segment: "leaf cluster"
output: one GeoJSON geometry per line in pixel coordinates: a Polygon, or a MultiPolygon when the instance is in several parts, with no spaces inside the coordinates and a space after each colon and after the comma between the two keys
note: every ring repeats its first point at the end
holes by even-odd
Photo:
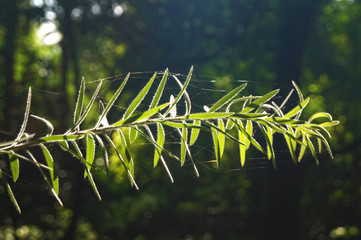
{"type": "MultiPolygon", "coordinates": [[[[279,106],[271,100],[280,92],[275,90],[262,96],[240,96],[240,92],[245,88],[247,84],[242,84],[231,91],[214,103],[210,107],[204,106],[204,112],[191,112],[192,103],[187,91],[193,71],[192,67],[183,83],[174,75],[170,75],[167,68],[164,72],[147,110],[139,112],[138,108],[150,90],[155,81],[157,73],[155,73],[124,112],[121,118],[112,123],[108,123],[107,116],[122,92],[131,74],[126,76],[122,83],[105,105],[100,101],[99,108],[100,112],[97,122],[90,128],[82,129],[82,125],[87,117],[92,107],[94,107],[102,85],[100,81],[88,103],[84,101],[86,86],[85,80],[82,79],[75,106],[73,121],[73,126],[63,134],[53,134],[54,127],[50,121],[35,115],[30,115],[31,95],[31,87],[29,90],[23,123],[17,136],[13,141],[0,143],[0,154],[8,156],[13,182],[16,182],[19,176],[19,167],[20,161],[29,161],[36,166],[57,201],[62,205],[62,201],[59,197],[59,180],[52,155],[47,146],[54,143],[67,152],[82,163],[84,170],[84,178],[88,179],[100,201],[100,195],[91,172],[94,161],[96,149],[102,153],[105,167],[107,172],[109,167],[108,151],[111,147],[118,157],[124,168],[132,185],[138,189],[135,179],[134,160],[130,151],[130,145],[140,136],[144,137],[154,148],[153,162],[155,168],[161,161],[172,183],[173,178],[166,162],[165,156],[177,159],[182,167],[188,158],[191,163],[197,176],[200,176],[191,152],[191,146],[195,144],[201,131],[209,132],[212,137],[214,149],[216,166],[220,169],[226,141],[237,143],[239,150],[240,162],[243,167],[246,161],[246,153],[250,146],[265,154],[276,169],[276,160],[273,141],[275,133],[283,135],[286,141],[291,156],[295,164],[301,161],[308,148],[318,164],[317,154],[325,147],[332,158],[332,152],[327,140],[331,135],[327,129],[340,123],[333,120],[330,114],[322,112],[316,113],[307,120],[300,120],[302,112],[309,102],[309,98],[305,99],[297,85],[293,83],[299,99],[299,104],[286,113],[281,110],[288,98],[279,106]],[[25,133],[29,117],[33,117],[46,125],[49,130],[47,136],[37,137],[34,133],[25,133]],[[179,136],[180,157],[165,148],[167,134],[166,128],[175,129],[179,136]],[[161,101],[168,77],[172,77],[181,88],[176,96],[171,95],[169,101],[162,103],[161,101]],[[36,147],[41,148],[45,160],[45,164],[40,163],[31,152],[36,147]],[[254,136],[255,129],[261,129],[266,143],[263,147],[254,136]],[[182,116],[176,113],[181,99],[185,100],[185,112],[182,116]],[[111,136],[115,131],[120,137],[120,144],[116,145],[111,136]],[[81,140],[86,146],[84,153],[79,146],[81,140]],[[129,136],[126,136],[122,130],[129,127],[129,136]],[[322,119],[323,123],[315,123],[315,119],[322,119]],[[152,131],[151,126],[155,124],[157,131],[152,131]]],[[[0,168],[0,179],[5,186],[13,204],[19,213],[21,212],[4,172],[0,168]]]]}

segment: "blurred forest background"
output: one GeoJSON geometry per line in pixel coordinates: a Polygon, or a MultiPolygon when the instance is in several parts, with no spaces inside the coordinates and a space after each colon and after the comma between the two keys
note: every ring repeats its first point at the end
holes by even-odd
{"type": "MultiPolygon", "coordinates": [[[[307,112],[328,111],[342,123],[333,129],[331,143],[335,156],[333,160],[324,154],[320,158],[320,166],[316,165],[310,156],[295,167],[283,141],[277,150],[278,169],[274,170],[264,157],[251,154],[244,168],[240,168],[237,149],[228,149],[223,161],[233,163],[218,171],[200,164],[201,178],[195,177],[191,167],[180,168],[176,161],[169,161],[175,180],[173,185],[161,167],[152,169],[152,151],[139,144],[136,178],[141,186],[140,192],[133,189],[117,165],[113,164],[109,177],[100,165],[95,178],[104,201],[99,202],[91,189],[90,184],[83,179],[80,163],[60,151],[55,161],[60,169],[61,195],[66,207],[62,208],[51,197],[36,171],[22,161],[20,179],[13,189],[23,213],[18,215],[7,196],[4,188],[0,188],[0,239],[205,239],[242,239],[249,240],[272,239],[361,239],[361,131],[359,125],[361,117],[361,1],[355,0],[271,0],[135,0],[129,1],[99,0],[12,0],[0,2],[0,106],[1,142],[15,137],[22,121],[28,87],[33,87],[32,111],[54,122],[59,132],[66,130],[70,125],[77,90],[82,76],[88,81],[135,72],[129,82],[131,87],[122,97],[123,104],[148,80],[152,71],[163,71],[168,67],[172,73],[186,74],[192,64],[195,68],[194,83],[203,86],[199,91],[210,104],[225,91],[239,85],[239,78],[249,81],[248,91],[253,94],[262,94],[279,87],[283,97],[291,90],[293,79],[311,99],[307,112]]],[[[199,162],[212,160],[212,148],[196,156],[199,162]]],[[[109,95],[121,81],[121,77],[109,82],[109,95]]],[[[8,168],[8,160],[3,157],[0,161],[2,168],[8,168]]],[[[29,131],[36,130],[37,126],[30,123],[29,131]]],[[[201,140],[206,144],[210,137],[201,140]]]]}

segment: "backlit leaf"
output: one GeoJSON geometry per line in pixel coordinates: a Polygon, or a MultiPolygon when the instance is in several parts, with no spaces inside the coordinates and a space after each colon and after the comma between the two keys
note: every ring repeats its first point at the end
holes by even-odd
{"type": "Polygon", "coordinates": [[[124,114],[123,119],[127,119],[136,109],[143,100],[148,92],[153,83],[156,76],[156,73],[154,73],[154,74],[151,78],[146,85],[139,93],[135,98],[131,104],[130,104],[128,108],[124,114]]]}
{"type": "Polygon", "coordinates": [[[209,110],[209,112],[213,112],[217,110],[226,104],[235,97],[236,97],[238,93],[242,91],[247,85],[246,83],[237,87],[227,94],[220,99],[213,105],[212,106],[209,110]]]}
{"type": "Polygon", "coordinates": [[[16,182],[19,176],[19,160],[16,155],[15,155],[13,151],[10,151],[9,156],[11,170],[13,178],[13,181],[16,182]]]}
{"type": "Polygon", "coordinates": [[[48,165],[51,177],[51,180],[53,187],[54,190],[57,195],[59,194],[59,180],[54,167],[54,163],[53,158],[51,154],[47,148],[42,144],[40,145],[43,151],[44,156],[46,160],[47,164],[48,165]]]}
{"type": "Polygon", "coordinates": [[[164,73],[161,81],[154,96],[150,105],[149,109],[151,109],[155,108],[158,104],[161,97],[167,80],[168,74],[168,68],[167,68],[164,73]]]}

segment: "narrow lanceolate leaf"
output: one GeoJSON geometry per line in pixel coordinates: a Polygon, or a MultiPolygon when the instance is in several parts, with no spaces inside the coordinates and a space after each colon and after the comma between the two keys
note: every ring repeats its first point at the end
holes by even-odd
{"type": "Polygon", "coordinates": [[[86,164],[85,168],[86,168],[89,170],[84,172],[84,178],[86,177],[88,172],[90,172],[92,166],[94,161],[95,153],[95,142],[91,134],[87,134],[86,139],[86,164]]]}
{"type": "Polygon", "coordinates": [[[188,130],[187,128],[183,128],[180,132],[181,140],[181,158],[180,156],[181,162],[181,166],[183,166],[185,162],[186,156],[186,148],[187,140],[188,130]]]}
{"type": "Polygon", "coordinates": [[[253,110],[262,104],[268,101],[276,95],[279,91],[279,89],[273,91],[269,93],[268,93],[252,102],[241,111],[241,113],[247,113],[253,110]]]}
{"type": "Polygon", "coordinates": [[[300,89],[297,84],[293,81],[292,82],[292,83],[294,86],[298,94],[300,102],[303,102],[304,100],[303,94],[302,93],[300,89]]]}
{"type": "Polygon", "coordinates": [[[169,111],[169,113],[171,118],[175,118],[177,115],[177,106],[175,103],[174,105],[175,99],[173,95],[170,96],[169,105],[170,105],[168,109],[164,115],[165,117],[169,111]]]}
{"type": "Polygon", "coordinates": [[[234,89],[223,97],[216,102],[209,110],[209,112],[213,112],[217,110],[226,104],[230,101],[235,97],[236,97],[238,93],[242,91],[247,85],[246,83],[244,84],[243,84],[234,89]]]}
{"type": "Polygon", "coordinates": [[[284,118],[290,118],[300,113],[306,106],[309,102],[310,98],[308,98],[302,102],[296,107],[294,108],[285,115],[284,118]]]}
{"type": "Polygon", "coordinates": [[[149,110],[138,114],[134,114],[128,118],[126,119],[121,120],[113,124],[112,126],[120,126],[126,124],[130,124],[138,122],[145,121],[159,112],[169,105],[169,103],[166,103],[149,110]]]}
{"type": "Polygon", "coordinates": [[[77,123],[79,119],[82,114],[84,102],[85,86],[85,80],[83,76],[82,78],[81,83],[78,94],[76,103],[74,112],[73,123],[75,124],[77,123]]]}
{"type": "MultiPolygon", "coordinates": [[[[241,166],[243,167],[245,163],[246,159],[246,152],[247,148],[248,148],[246,143],[247,139],[246,135],[243,133],[246,131],[242,131],[238,129],[238,138],[240,142],[245,143],[243,144],[239,144],[240,158],[241,166]]],[[[243,128],[243,124],[242,121],[238,120],[239,128],[243,128]]],[[[249,139],[248,141],[250,142],[249,139]]]]}
{"type": "Polygon", "coordinates": [[[326,128],[335,126],[339,124],[341,122],[339,121],[333,121],[329,122],[321,123],[320,126],[326,128]]]}
{"type": "MultiPolygon", "coordinates": [[[[297,160],[296,153],[295,154],[297,144],[296,141],[295,141],[288,136],[287,134],[283,134],[285,139],[290,153],[293,161],[296,165],[297,164],[297,160]]],[[[295,135],[293,129],[289,126],[287,126],[288,130],[293,136],[295,135]]]]}
{"type": "Polygon", "coordinates": [[[129,72],[120,86],[111,98],[110,100],[104,109],[104,110],[99,118],[97,125],[98,126],[100,125],[103,120],[103,117],[104,119],[111,108],[112,107],[119,96],[127,82],[130,76],[130,74],[129,72]]]}
{"type": "MultiPolygon", "coordinates": [[[[196,128],[192,128],[191,132],[190,143],[188,144],[193,145],[195,143],[199,135],[200,129],[196,128]]],[[[196,125],[200,126],[201,123],[200,120],[194,120],[193,124],[196,125]]]]}
{"type": "MultiPolygon", "coordinates": [[[[222,133],[220,132],[218,133],[219,143],[220,157],[222,158],[224,152],[225,146],[225,135],[222,133]]],[[[219,119],[218,121],[218,125],[219,129],[221,129],[224,133],[225,131],[225,127],[224,123],[222,119],[219,119]]]]}
{"type": "Polygon", "coordinates": [[[9,156],[10,163],[12,175],[13,177],[13,181],[16,182],[19,176],[19,160],[13,151],[10,151],[9,156]]]}
{"type": "Polygon", "coordinates": [[[105,146],[103,141],[100,136],[95,134],[95,136],[98,142],[100,147],[101,147],[101,151],[103,155],[104,162],[107,174],[109,174],[109,158],[108,154],[107,149],[105,146]]]}
{"type": "Polygon", "coordinates": [[[21,210],[12,191],[10,186],[5,178],[5,175],[4,177],[1,169],[0,170],[0,181],[1,179],[6,187],[8,195],[11,201],[18,213],[19,214],[21,214],[21,210]]]}
{"type": "Polygon", "coordinates": [[[45,123],[48,129],[48,131],[47,135],[52,135],[52,134],[54,130],[54,128],[51,122],[44,118],[34,115],[30,115],[30,116],[39,120],[45,123]]]}
{"type": "Polygon", "coordinates": [[[298,158],[298,162],[302,162],[301,161],[305,153],[307,146],[307,144],[306,135],[302,133],[301,132],[302,136],[302,141],[303,145],[301,145],[301,146],[298,158]]]}
{"type": "Polygon", "coordinates": [[[56,142],[58,143],[62,150],[67,151],[67,150],[69,147],[69,145],[67,141],[65,140],[60,141],[56,142]]]}
{"type": "Polygon", "coordinates": [[[42,137],[40,140],[43,142],[48,142],[46,143],[53,142],[60,142],[64,143],[64,141],[74,141],[80,139],[81,139],[85,136],[81,135],[54,135],[50,136],[42,137]]]}
{"type": "Polygon", "coordinates": [[[101,196],[98,190],[94,181],[91,173],[89,169],[87,168],[85,168],[85,170],[87,173],[88,178],[93,189],[95,193],[100,201],[102,200],[101,197],[101,196]]]}
{"type": "Polygon", "coordinates": [[[116,146],[112,140],[108,135],[105,135],[105,136],[107,140],[110,144],[116,153],[118,157],[121,161],[121,162],[126,170],[126,171],[128,175],[131,180],[131,183],[135,186],[138,191],[139,189],[139,188],[136,183],[127,165],[124,160],[122,155],[118,150],[116,146]]]}
{"type": "Polygon", "coordinates": [[[154,74],[146,85],[139,93],[137,96],[130,105],[124,114],[123,119],[126,119],[131,116],[131,115],[136,109],[143,100],[146,95],[148,92],[153,83],[156,76],[156,73],[154,73],[154,74]]]}
{"type": "MultiPolygon", "coordinates": [[[[121,149],[120,153],[123,157],[123,159],[129,170],[129,171],[133,178],[134,178],[134,162],[132,157],[130,154],[129,147],[126,141],[126,139],[123,133],[120,129],[115,130],[117,131],[120,137],[120,141],[121,149]]],[[[132,181],[131,184],[133,185],[132,181]]]]}
{"type": "Polygon", "coordinates": [[[167,80],[168,74],[168,68],[167,68],[164,73],[161,81],[159,85],[151,103],[149,109],[151,109],[155,108],[158,104],[161,97],[167,80]]]}
{"type": "Polygon", "coordinates": [[[172,109],[173,111],[173,107],[178,103],[180,99],[183,95],[185,91],[188,86],[189,82],[190,82],[193,70],[193,65],[190,69],[190,70],[187,76],[186,80],[183,85],[183,86],[175,99],[174,102],[170,104],[170,108],[168,109],[164,115],[165,117],[172,109]]]}
{"type": "Polygon", "coordinates": [[[76,121],[74,125],[75,125],[74,129],[77,129],[84,120],[90,111],[91,108],[95,100],[98,95],[99,92],[102,85],[102,81],[101,80],[97,87],[92,96],[87,106],[80,116],[78,120],[76,121]]]}
{"type": "Polygon", "coordinates": [[[273,166],[276,170],[276,162],[275,155],[273,147],[273,132],[271,128],[267,126],[260,126],[263,133],[264,134],[267,146],[267,156],[269,160],[272,160],[273,166]]]}
{"type": "Polygon", "coordinates": [[[233,115],[235,113],[229,112],[207,112],[205,113],[195,113],[187,115],[181,118],[183,119],[196,120],[200,120],[207,119],[205,120],[211,119],[215,119],[228,117],[233,115]]]}
{"type": "Polygon", "coordinates": [[[212,137],[214,145],[215,156],[216,158],[216,162],[218,169],[220,168],[221,164],[220,160],[221,160],[219,145],[218,134],[216,129],[212,128],[212,137]]]}
{"type": "Polygon", "coordinates": [[[314,158],[317,165],[319,165],[319,162],[316,151],[313,144],[308,135],[306,135],[306,138],[307,144],[310,150],[312,155],[314,158]]]}
{"type": "Polygon", "coordinates": [[[33,162],[37,167],[43,178],[46,183],[51,190],[55,198],[62,207],[63,205],[63,204],[58,195],[55,191],[53,186],[52,182],[49,181],[47,176],[43,171],[39,163],[32,154],[29,150],[26,150],[26,152],[29,156],[33,162]]]}
{"type": "Polygon", "coordinates": [[[31,103],[31,99],[32,95],[31,87],[30,86],[28,93],[27,101],[26,106],[25,112],[24,115],[24,119],[19,132],[15,140],[16,141],[22,138],[23,135],[25,131],[29,117],[31,103]]]}
{"type": "Polygon", "coordinates": [[[161,155],[165,140],[165,136],[164,129],[162,125],[163,124],[157,123],[157,142],[158,146],[155,146],[154,161],[154,167],[157,166],[159,160],[161,156],[161,155]]]}
{"type": "MultiPolygon", "coordinates": [[[[143,132],[138,129],[136,130],[139,132],[152,144],[153,144],[155,148],[159,148],[158,147],[162,150],[163,150],[163,146],[162,146],[155,142],[154,136],[153,135],[150,129],[146,124],[144,127],[146,130],[148,134],[149,135],[144,134],[143,132]]],[[[160,159],[170,179],[173,184],[174,182],[174,180],[170,171],[161,153],[162,152],[158,152],[160,157],[160,159]]],[[[155,160],[154,163],[156,162],[155,160]]]]}
{"type": "Polygon", "coordinates": [[[42,144],[40,144],[41,147],[43,151],[44,156],[46,160],[47,164],[48,165],[51,177],[51,181],[54,191],[56,194],[57,196],[59,193],[59,179],[56,173],[54,165],[53,158],[51,154],[47,148],[42,144]]]}
{"type": "Polygon", "coordinates": [[[320,118],[326,118],[330,121],[332,121],[332,117],[329,113],[323,112],[319,112],[314,114],[309,118],[308,122],[310,123],[314,120],[320,118]]]}
{"type": "MultiPolygon", "coordinates": [[[[252,121],[248,120],[247,119],[246,126],[246,131],[249,136],[252,136],[253,132],[253,126],[252,121]]],[[[250,145],[251,141],[250,142],[249,138],[246,137],[245,144],[247,148],[248,149],[250,145]]]]}
{"type": "MultiPolygon", "coordinates": [[[[188,93],[186,92],[188,91],[184,91],[184,95],[183,93],[185,100],[185,112],[186,114],[190,114],[191,110],[191,101],[188,93]]],[[[183,85],[179,79],[174,75],[172,76],[176,81],[178,85],[179,85],[182,90],[183,86],[183,85]]]]}
{"type": "MultiPolygon", "coordinates": [[[[246,131],[245,131],[243,127],[241,127],[235,120],[234,123],[237,127],[238,130],[242,132],[253,145],[255,147],[260,151],[265,154],[267,153],[265,151],[258,142],[253,138],[252,134],[250,134],[246,131]]],[[[242,144],[244,145],[243,142],[242,144]]]]}
{"type": "Polygon", "coordinates": [[[228,138],[234,141],[239,144],[244,144],[240,142],[239,142],[237,138],[234,137],[230,134],[225,131],[224,131],[217,126],[210,122],[204,121],[203,123],[213,130],[214,129],[218,132],[220,132],[226,136],[228,138]]]}
{"type": "Polygon", "coordinates": [[[137,126],[133,126],[135,127],[130,127],[129,130],[129,140],[130,144],[134,143],[137,137],[138,133],[137,129],[136,131],[137,126]]]}

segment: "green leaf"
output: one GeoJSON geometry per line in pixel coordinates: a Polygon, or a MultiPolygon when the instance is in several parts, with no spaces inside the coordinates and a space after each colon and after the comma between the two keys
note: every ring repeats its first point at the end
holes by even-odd
{"type": "Polygon", "coordinates": [[[307,144],[306,135],[301,132],[302,137],[302,141],[303,145],[301,145],[301,146],[298,158],[298,162],[302,162],[301,161],[304,155],[305,151],[307,147],[307,144]]]}
{"type": "Polygon", "coordinates": [[[21,210],[18,204],[14,195],[10,186],[7,181],[3,175],[1,168],[0,170],[0,179],[2,179],[4,183],[4,184],[6,187],[8,195],[11,201],[18,213],[19,214],[21,214],[21,210]]]}
{"type": "Polygon", "coordinates": [[[314,120],[320,118],[326,118],[332,122],[332,117],[329,113],[323,112],[319,112],[314,114],[309,118],[308,122],[310,123],[314,120]]]}
{"type": "MultiPolygon", "coordinates": [[[[246,126],[246,131],[249,136],[252,136],[253,132],[253,126],[252,121],[248,120],[247,119],[246,126]]],[[[246,137],[245,144],[247,148],[248,149],[250,145],[251,141],[250,142],[249,138],[246,137]]]]}
{"type": "Polygon", "coordinates": [[[298,114],[306,107],[309,102],[310,98],[308,98],[305,100],[297,106],[290,111],[285,115],[284,114],[284,118],[290,118],[298,114]]]}
{"type": "Polygon", "coordinates": [[[51,154],[47,148],[42,144],[40,144],[41,147],[43,151],[43,153],[50,171],[52,185],[54,190],[57,196],[59,193],[59,179],[57,175],[54,167],[54,163],[53,158],[51,154]]]}
{"type": "Polygon", "coordinates": [[[261,146],[253,137],[253,136],[246,131],[245,131],[243,127],[241,127],[235,120],[234,122],[236,126],[237,126],[238,130],[242,132],[253,145],[255,147],[260,151],[265,154],[267,153],[265,151],[261,146]]]}
{"type": "Polygon", "coordinates": [[[151,103],[149,109],[151,109],[155,108],[158,104],[161,97],[167,80],[168,74],[168,68],[167,68],[164,73],[161,81],[159,85],[151,103]]]}
{"type": "MultiPolygon", "coordinates": [[[[239,144],[244,144],[240,142],[238,142],[240,141],[228,133],[224,131],[215,125],[209,122],[205,121],[203,123],[213,130],[214,129],[218,132],[220,132],[226,136],[228,138],[234,141],[239,144]]],[[[218,133],[217,134],[218,136],[218,133]]]]}
{"type": "MultiPolygon", "coordinates": [[[[152,144],[153,144],[156,149],[159,148],[161,149],[159,150],[163,150],[163,144],[162,146],[155,142],[154,136],[153,135],[150,129],[146,124],[144,127],[148,133],[150,135],[148,136],[138,129],[136,130],[139,132],[152,144]]],[[[160,157],[162,163],[172,183],[174,183],[174,180],[170,171],[161,153],[163,152],[158,151],[158,153],[160,157]]],[[[154,165],[156,161],[154,159],[154,165]]]]}
{"type": "Polygon", "coordinates": [[[174,103],[170,103],[170,107],[169,108],[164,115],[165,117],[171,110],[175,109],[172,107],[175,107],[178,102],[183,95],[185,91],[188,86],[189,82],[190,82],[193,70],[193,66],[191,67],[186,79],[185,84],[184,82],[183,86],[177,96],[173,102],[174,103]]]}
{"type": "Polygon", "coordinates": [[[129,140],[130,144],[134,143],[137,137],[138,133],[137,129],[136,131],[137,126],[133,126],[135,127],[130,127],[129,130],[129,140]]]}
{"type": "Polygon", "coordinates": [[[43,178],[46,183],[51,190],[55,198],[62,207],[63,205],[63,204],[55,190],[53,185],[52,182],[49,181],[47,176],[46,175],[43,171],[39,163],[32,154],[29,150],[26,150],[26,152],[29,156],[30,158],[37,167],[43,178]]]}
{"type": "Polygon", "coordinates": [[[67,151],[67,150],[69,147],[69,145],[67,141],[65,140],[61,140],[63,141],[59,141],[57,142],[61,148],[65,151],[67,151]]]}
{"type": "Polygon", "coordinates": [[[219,170],[221,165],[220,158],[221,160],[220,151],[219,144],[218,133],[216,129],[214,128],[212,128],[212,137],[214,145],[214,148],[216,160],[217,167],[219,170]]]}
{"type": "Polygon", "coordinates": [[[101,147],[102,152],[105,166],[107,174],[109,174],[109,158],[108,154],[107,149],[105,146],[103,141],[100,136],[95,134],[94,136],[95,136],[98,142],[100,147],[101,147]]]}
{"type": "Polygon", "coordinates": [[[274,169],[276,169],[276,162],[275,155],[273,147],[273,132],[271,128],[267,126],[260,126],[261,129],[265,137],[266,142],[267,146],[267,156],[270,161],[272,158],[272,161],[274,169]]]}
{"type": "MultiPolygon", "coordinates": [[[[200,129],[198,128],[192,128],[191,133],[190,141],[190,145],[193,145],[196,141],[199,135],[200,129]]],[[[200,120],[194,120],[193,124],[196,125],[200,126],[201,124],[200,120]]]]}
{"type": "Polygon", "coordinates": [[[129,72],[120,86],[111,98],[107,105],[106,106],[104,110],[99,118],[98,122],[96,126],[99,126],[101,123],[104,117],[106,117],[107,114],[111,108],[112,107],[119,96],[127,82],[130,76],[130,74],[129,72]]]}
{"type": "MultiPolygon", "coordinates": [[[[285,139],[290,153],[293,161],[296,165],[297,164],[297,160],[296,153],[295,153],[297,144],[296,141],[295,141],[288,136],[288,135],[284,133],[284,135],[283,133],[285,139]]],[[[295,135],[292,128],[289,126],[287,126],[288,130],[293,136],[295,135]]]]}
{"type": "Polygon", "coordinates": [[[146,85],[139,93],[137,96],[130,105],[124,114],[123,119],[126,119],[131,116],[131,115],[136,109],[143,100],[146,95],[148,92],[153,83],[156,76],[156,73],[154,73],[154,74],[146,85]]]}
{"type": "MultiPolygon", "coordinates": [[[[242,131],[238,129],[238,140],[245,144],[238,144],[240,153],[240,158],[241,166],[243,167],[245,163],[246,159],[246,151],[248,147],[246,143],[247,139],[246,135],[243,133],[246,131],[242,131]]],[[[238,120],[237,120],[239,127],[240,128],[244,129],[242,121],[238,120]]],[[[248,142],[250,142],[249,139],[248,142]]]]}
{"type": "Polygon", "coordinates": [[[93,189],[97,196],[100,201],[102,200],[101,197],[101,196],[98,190],[94,181],[91,173],[89,169],[87,168],[85,168],[85,170],[87,174],[89,180],[93,189]]]}
{"type": "Polygon", "coordinates": [[[139,190],[139,188],[136,183],[133,177],[133,176],[124,160],[122,154],[120,154],[120,153],[112,140],[108,135],[105,135],[105,136],[107,140],[110,144],[116,153],[118,157],[121,161],[121,162],[126,170],[127,173],[131,181],[132,185],[134,185],[137,190],[139,190]]]}
{"type": "Polygon", "coordinates": [[[89,170],[84,172],[84,178],[87,177],[87,172],[90,172],[94,161],[95,153],[95,142],[91,134],[87,134],[86,137],[86,163],[85,168],[86,168],[89,170]]]}
{"type": "Polygon", "coordinates": [[[319,126],[326,128],[335,126],[339,124],[341,122],[339,121],[333,121],[329,122],[321,123],[319,126]]]}
{"type": "Polygon", "coordinates": [[[33,115],[29,115],[32,117],[44,122],[46,125],[48,129],[48,131],[47,135],[52,135],[52,134],[54,130],[54,128],[51,122],[46,119],[32,114],[33,115]]]}
{"type": "Polygon", "coordinates": [[[22,138],[23,135],[25,131],[29,117],[31,101],[32,94],[31,87],[29,87],[28,95],[27,100],[26,107],[24,115],[24,119],[19,132],[15,140],[16,141],[22,138]]]}
{"type": "Polygon", "coordinates": [[[50,135],[52,136],[48,136],[40,138],[41,141],[44,142],[50,143],[51,142],[61,142],[62,145],[64,142],[65,141],[73,141],[81,139],[85,136],[83,135],[50,135]]]}
{"type": "Polygon", "coordinates": [[[186,147],[187,141],[188,129],[186,128],[182,128],[182,131],[180,132],[181,140],[181,155],[180,160],[181,158],[181,166],[183,166],[185,162],[186,154],[186,147]]]}
{"type": "Polygon", "coordinates": [[[101,80],[93,94],[87,106],[80,116],[78,120],[76,121],[74,125],[75,125],[74,129],[80,128],[79,127],[80,125],[84,120],[88,114],[96,98],[97,97],[101,87],[103,81],[101,80]]]}
{"type": "Polygon", "coordinates": [[[297,84],[293,81],[292,82],[292,83],[294,86],[298,94],[300,102],[303,102],[304,100],[303,94],[302,93],[300,89],[297,84]]]}
{"type": "Polygon", "coordinates": [[[10,163],[12,175],[13,177],[13,181],[16,182],[19,176],[19,160],[13,151],[10,151],[9,156],[10,163]]]}
{"type": "Polygon", "coordinates": [[[113,124],[112,126],[120,126],[126,124],[130,124],[146,120],[148,119],[157,113],[162,110],[170,104],[168,103],[166,103],[161,105],[147,111],[140,113],[134,114],[128,118],[123,120],[121,120],[113,124]]]}
{"type": "Polygon", "coordinates": [[[154,161],[154,167],[156,167],[158,163],[159,159],[161,156],[162,151],[165,141],[165,136],[164,129],[162,125],[163,124],[157,123],[157,142],[158,146],[155,146],[154,161]]]}
{"type": "Polygon", "coordinates": [[[247,113],[253,110],[262,104],[268,101],[276,95],[279,91],[279,89],[275,90],[262,96],[249,104],[249,105],[242,110],[241,113],[247,113]]]}
{"type": "MultiPolygon", "coordinates": [[[[224,152],[225,146],[225,135],[223,133],[219,132],[218,135],[218,137],[220,156],[222,158],[224,152]]],[[[221,129],[224,133],[225,131],[225,127],[224,123],[222,119],[219,119],[218,121],[218,125],[219,129],[221,129]]]]}
{"type": "Polygon", "coordinates": [[[242,91],[247,85],[246,83],[244,84],[243,84],[234,89],[223,97],[216,102],[209,110],[209,112],[213,112],[217,110],[226,104],[235,97],[236,97],[238,93],[242,91]]]}
{"type": "Polygon", "coordinates": [[[85,80],[83,76],[81,82],[81,83],[78,94],[76,103],[74,112],[73,123],[75,124],[77,123],[79,119],[82,114],[82,113],[84,106],[83,107],[84,103],[85,85],[85,80]]]}
{"type": "Polygon", "coordinates": [[[308,146],[311,152],[313,157],[314,157],[316,164],[319,165],[319,162],[316,151],[313,144],[308,135],[305,135],[307,143],[308,146]]]}
{"type": "Polygon", "coordinates": [[[183,116],[182,119],[193,120],[202,120],[207,119],[205,120],[212,119],[225,118],[230,116],[234,114],[235,113],[229,112],[208,112],[204,113],[195,113],[183,116]]]}

